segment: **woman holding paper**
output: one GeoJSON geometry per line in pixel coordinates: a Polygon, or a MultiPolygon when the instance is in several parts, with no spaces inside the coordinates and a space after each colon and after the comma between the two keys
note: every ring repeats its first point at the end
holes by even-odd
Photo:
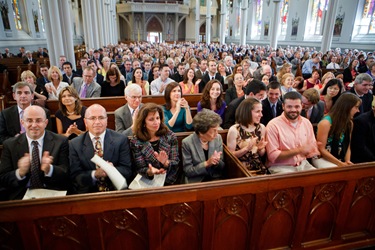
{"type": "Polygon", "coordinates": [[[134,124],[133,129],[134,136],[130,141],[130,146],[134,157],[137,173],[148,179],[153,179],[155,175],[163,174],[166,173],[165,185],[170,185],[175,183],[177,179],[178,167],[179,160],[177,139],[175,135],[164,123],[164,115],[163,110],[159,105],[152,103],[147,103],[140,109],[134,124]]]}

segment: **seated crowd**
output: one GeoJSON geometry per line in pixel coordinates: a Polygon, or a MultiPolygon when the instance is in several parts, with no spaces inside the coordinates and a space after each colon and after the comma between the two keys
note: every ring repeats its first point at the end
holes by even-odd
{"type": "Polygon", "coordinates": [[[0,142],[3,146],[0,167],[0,189],[5,190],[6,196],[0,199],[21,199],[28,188],[43,188],[65,190],[70,194],[116,190],[106,172],[89,160],[96,154],[118,170],[130,185],[136,173],[151,180],[157,175],[166,174],[164,185],[209,181],[225,178],[225,172],[223,144],[227,145],[229,151],[254,175],[294,172],[321,168],[349,166],[355,163],[375,161],[375,108],[372,87],[374,83],[375,70],[374,57],[369,53],[365,59],[362,53],[330,51],[325,54],[311,51],[311,57],[302,57],[303,49],[266,51],[259,47],[251,49],[218,47],[195,49],[181,45],[169,50],[166,44],[163,50],[152,49],[148,44],[110,46],[100,50],[93,50],[80,60],[80,70],[73,71],[71,63],[60,59],[61,67],[41,65],[39,79],[30,71],[22,72],[21,81],[13,85],[13,97],[17,104],[0,112],[0,142]],[[88,107],[82,106],[82,99],[124,95],[127,103],[115,111],[115,129],[108,128],[108,117],[106,109],[98,103],[88,107]],[[56,123],[56,133],[52,132],[51,113],[44,106],[46,99],[58,101],[59,109],[54,115],[56,123]],[[165,104],[141,103],[144,95],[164,95],[165,104]],[[198,93],[202,96],[196,107],[197,113],[194,117],[187,96],[198,93]],[[180,151],[175,133],[193,131],[182,142],[180,151]],[[219,129],[228,129],[227,140],[223,142],[219,129]],[[345,59],[347,67],[341,71],[341,62],[345,59]],[[300,69],[303,77],[296,76],[295,68],[300,69]],[[119,68],[115,63],[116,59],[123,59],[119,68]],[[332,69],[321,76],[322,69],[332,69]],[[327,62],[323,61],[324,56],[329,58],[327,62]],[[343,78],[336,77],[343,72],[343,78]]]}

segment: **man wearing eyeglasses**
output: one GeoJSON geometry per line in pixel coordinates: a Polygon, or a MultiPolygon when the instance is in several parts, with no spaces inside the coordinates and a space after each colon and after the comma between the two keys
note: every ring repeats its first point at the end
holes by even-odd
{"type": "Polygon", "coordinates": [[[97,168],[95,164],[90,159],[96,154],[111,164],[126,178],[128,185],[131,181],[132,172],[131,167],[130,153],[128,139],[123,135],[107,128],[107,114],[105,108],[98,104],[92,104],[86,111],[84,120],[87,130],[85,133],[71,140],[69,147],[70,169],[70,176],[73,184],[73,188],[76,193],[89,193],[101,191],[110,191],[115,189],[106,172],[100,168],[97,168]]]}
{"type": "Polygon", "coordinates": [[[353,93],[359,97],[361,97],[360,98],[362,102],[360,107],[359,108],[360,112],[356,113],[355,117],[372,109],[373,94],[370,90],[373,85],[372,78],[369,74],[365,73],[360,73],[362,74],[357,75],[354,81],[354,85],[349,91],[349,92],[353,93]]]}
{"type": "Polygon", "coordinates": [[[80,98],[85,98],[100,97],[101,91],[101,87],[94,79],[96,73],[95,73],[94,69],[90,67],[86,67],[83,72],[83,74],[82,78],[78,77],[74,78],[72,84],[79,94],[80,98]]]}
{"type": "MultiPolygon", "coordinates": [[[[12,106],[3,110],[0,114],[0,144],[2,144],[6,139],[17,136],[25,132],[25,128],[22,126],[21,122],[24,112],[26,108],[32,105],[32,101],[34,97],[33,91],[29,84],[22,82],[17,82],[13,87],[13,98],[17,101],[17,105],[12,106]]],[[[46,114],[47,119],[50,120],[50,113],[48,109],[44,109],[46,114]]],[[[51,122],[49,122],[47,126],[47,130],[51,130],[51,122]]]]}
{"type": "Polygon", "coordinates": [[[125,99],[127,102],[125,105],[115,110],[114,114],[115,116],[115,127],[117,132],[121,133],[126,130],[132,126],[133,122],[137,116],[139,110],[142,106],[142,90],[140,86],[136,84],[131,84],[125,88],[124,95],[125,93],[125,99]]]}
{"type": "Polygon", "coordinates": [[[66,137],[54,133],[46,130],[48,122],[44,108],[37,106],[30,106],[25,109],[21,122],[26,132],[16,137],[5,141],[0,166],[0,183],[6,190],[7,200],[22,199],[27,189],[39,188],[43,188],[59,190],[69,190],[69,176],[68,141],[66,137]]]}

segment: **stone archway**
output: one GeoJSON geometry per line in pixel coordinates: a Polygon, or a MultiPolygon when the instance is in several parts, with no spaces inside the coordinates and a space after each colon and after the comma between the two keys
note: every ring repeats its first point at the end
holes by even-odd
{"type": "Polygon", "coordinates": [[[162,37],[163,28],[162,24],[159,19],[155,16],[152,16],[148,21],[146,25],[147,38],[146,40],[150,42],[161,42],[163,38],[162,37]]]}

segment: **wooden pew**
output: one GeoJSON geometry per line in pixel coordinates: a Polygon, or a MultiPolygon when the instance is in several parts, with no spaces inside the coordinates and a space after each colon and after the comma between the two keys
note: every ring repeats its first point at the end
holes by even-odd
{"type": "Polygon", "coordinates": [[[349,167],[326,169],[289,174],[283,174],[260,177],[230,179],[205,183],[181,185],[141,190],[128,190],[54,198],[4,202],[0,203],[0,226],[1,232],[0,243],[3,248],[14,249],[104,249],[134,249],[207,249],[221,250],[232,249],[354,249],[364,247],[375,246],[375,162],[365,164],[360,164],[349,167]]]}

